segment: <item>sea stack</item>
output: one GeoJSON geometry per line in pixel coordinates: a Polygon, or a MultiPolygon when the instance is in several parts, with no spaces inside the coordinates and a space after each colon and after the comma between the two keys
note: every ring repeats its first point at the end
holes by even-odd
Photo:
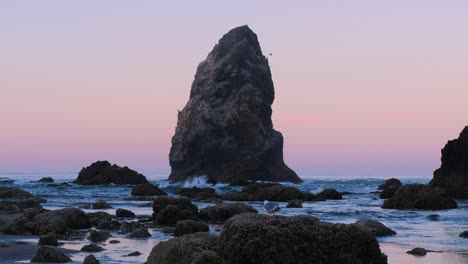
{"type": "Polygon", "coordinates": [[[442,150],[441,167],[434,171],[434,176],[430,183],[432,186],[445,188],[450,197],[463,199],[468,197],[468,126],[466,126],[461,133],[458,139],[450,140],[442,150]]]}
{"type": "Polygon", "coordinates": [[[178,121],[169,156],[171,171],[169,178],[172,182],[185,180],[198,176],[206,176],[211,183],[224,182],[236,184],[248,181],[286,181],[298,183],[302,181],[283,161],[283,135],[274,129],[271,118],[275,93],[268,60],[262,53],[256,34],[246,25],[233,29],[223,36],[204,61],[199,64],[191,89],[189,101],[178,115],[178,121]]]}

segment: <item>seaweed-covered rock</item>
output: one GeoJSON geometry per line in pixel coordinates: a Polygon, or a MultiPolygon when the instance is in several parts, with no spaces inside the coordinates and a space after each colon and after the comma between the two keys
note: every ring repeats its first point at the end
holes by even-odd
{"type": "Polygon", "coordinates": [[[398,187],[402,185],[402,184],[398,179],[394,178],[389,178],[391,179],[388,179],[382,184],[378,186],[379,191],[380,190],[384,190],[390,187],[398,187]]]}
{"type": "Polygon", "coordinates": [[[458,139],[450,140],[442,150],[441,167],[434,171],[434,177],[429,184],[435,187],[441,187],[446,189],[448,195],[453,198],[463,199],[468,198],[468,126],[466,126],[460,134],[458,139]]]}
{"type": "Polygon", "coordinates": [[[107,161],[98,161],[85,168],[80,171],[75,183],[83,185],[91,185],[112,184],[110,183],[119,184],[131,184],[135,185],[137,184],[148,183],[147,179],[141,174],[137,172],[126,167],[120,167],[115,164],[113,165],[107,161]]]}
{"type": "Polygon", "coordinates": [[[235,215],[243,213],[257,213],[256,209],[248,205],[241,203],[220,203],[222,204],[217,204],[213,206],[209,206],[204,208],[200,210],[199,215],[200,219],[203,219],[211,222],[216,223],[222,224],[230,218],[235,215]]]}
{"type": "Polygon", "coordinates": [[[174,205],[169,205],[157,214],[156,215],[154,219],[154,223],[158,225],[163,225],[174,226],[178,221],[185,220],[189,220],[189,219],[193,220],[197,219],[197,215],[194,211],[185,209],[181,209],[178,207],[174,205]]]}
{"type": "Polygon", "coordinates": [[[159,242],[152,250],[145,264],[175,264],[173,263],[182,264],[221,264],[221,259],[216,255],[216,250],[218,242],[218,237],[207,233],[195,233],[197,234],[187,235],[182,237],[178,237],[165,241],[159,242]]]}
{"type": "Polygon", "coordinates": [[[149,183],[145,183],[143,184],[139,184],[132,188],[131,195],[134,196],[152,196],[167,195],[166,193],[157,186],[149,183]]]}
{"type": "Polygon", "coordinates": [[[457,208],[457,204],[454,200],[447,197],[443,191],[443,190],[420,184],[409,184],[407,185],[403,185],[399,187],[392,197],[384,201],[382,208],[387,209],[409,209],[432,210],[440,210],[457,208]]]}
{"type": "Polygon", "coordinates": [[[361,219],[356,222],[353,224],[368,231],[377,237],[384,236],[393,235],[397,233],[393,230],[389,228],[380,222],[375,220],[369,219],[361,219]]]}
{"type": "Polygon", "coordinates": [[[242,26],[233,29],[223,36],[207,57],[198,67],[190,94],[190,98],[183,110],[178,113],[178,121],[169,156],[171,171],[169,181],[182,181],[198,176],[206,175],[210,182],[235,182],[251,180],[286,181],[301,182],[300,178],[283,161],[283,137],[281,133],[274,130],[271,118],[272,111],[271,106],[274,99],[274,89],[267,58],[263,56],[256,34],[247,26],[242,26]]]}
{"type": "Polygon", "coordinates": [[[181,220],[176,223],[175,231],[174,232],[174,236],[179,236],[201,232],[208,232],[209,230],[209,226],[203,223],[192,220],[181,220]]]}
{"type": "Polygon", "coordinates": [[[156,197],[153,201],[153,211],[156,215],[157,214],[168,206],[171,205],[175,206],[180,209],[183,210],[187,210],[191,211],[195,213],[198,212],[198,208],[190,201],[190,199],[183,197],[180,198],[167,196],[158,196],[160,197],[156,197]]]}
{"type": "Polygon", "coordinates": [[[252,214],[241,214],[233,217],[226,222],[219,238],[219,247],[218,254],[223,259],[225,264],[286,263],[306,264],[311,263],[348,263],[353,264],[370,263],[374,264],[387,263],[387,258],[380,250],[378,242],[372,234],[354,225],[336,224],[321,222],[316,218],[308,216],[296,216],[290,217],[278,216],[272,221],[266,215],[252,214]]]}
{"type": "Polygon", "coordinates": [[[69,262],[72,260],[70,258],[61,252],[54,249],[50,247],[40,247],[35,254],[32,259],[31,262],[36,263],[64,263],[69,262]]]}
{"type": "Polygon", "coordinates": [[[130,218],[134,218],[136,217],[135,213],[132,212],[132,211],[120,208],[119,207],[116,211],[116,215],[117,217],[130,218]]]}

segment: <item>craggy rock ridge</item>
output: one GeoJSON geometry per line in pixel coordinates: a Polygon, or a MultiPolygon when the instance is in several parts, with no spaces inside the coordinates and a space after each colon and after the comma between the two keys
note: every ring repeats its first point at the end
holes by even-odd
{"type": "Polygon", "coordinates": [[[171,171],[169,178],[172,182],[185,180],[197,176],[207,176],[210,182],[227,182],[236,184],[250,180],[287,181],[298,183],[302,181],[283,161],[283,135],[274,129],[271,118],[274,98],[274,88],[267,58],[263,56],[256,34],[247,26],[241,26],[233,29],[223,36],[207,57],[198,67],[191,89],[190,98],[183,110],[178,113],[178,121],[169,156],[171,171]]]}
{"type": "Polygon", "coordinates": [[[468,126],[466,126],[461,133],[458,139],[450,140],[442,150],[442,154],[441,161],[442,163],[440,168],[434,171],[434,176],[430,183],[432,186],[445,188],[449,196],[455,198],[468,198],[468,126]]]}
{"type": "Polygon", "coordinates": [[[126,167],[121,167],[115,164],[113,165],[107,161],[98,161],[85,168],[80,171],[75,183],[83,185],[91,185],[112,184],[110,183],[119,184],[130,184],[134,185],[139,184],[148,183],[147,179],[141,174],[137,172],[126,167]]]}

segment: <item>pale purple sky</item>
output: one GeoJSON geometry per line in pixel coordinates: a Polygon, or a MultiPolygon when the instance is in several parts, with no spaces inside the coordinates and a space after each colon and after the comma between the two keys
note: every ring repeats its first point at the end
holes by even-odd
{"type": "Polygon", "coordinates": [[[55,172],[76,171],[94,161],[104,159],[133,168],[149,175],[164,175],[169,171],[168,158],[170,142],[176,123],[177,111],[185,105],[196,68],[223,34],[233,27],[247,24],[257,33],[264,53],[272,53],[270,60],[276,92],[273,113],[274,126],[285,136],[285,160],[301,176],[327,175],[396,176],[430,176],[439,165],[440,150],[449,139],[456,138],[468,121],[468,1],[184,1],[113,1],[1,1],[0,7],[0,172],[55,172]]]}

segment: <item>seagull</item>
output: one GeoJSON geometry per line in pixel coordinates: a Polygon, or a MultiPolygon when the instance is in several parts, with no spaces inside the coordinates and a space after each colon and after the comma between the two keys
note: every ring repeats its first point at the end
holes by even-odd
{"type": "Polygon", "coordinates": [[[274,213],[280,210],[278,203],[272,202],[266,200],[264,201],[264,205],[263,207],[265,211],[269,214],[270,214],[270,217],[268,221],[271,221],[274,215],[274,213]]]}

